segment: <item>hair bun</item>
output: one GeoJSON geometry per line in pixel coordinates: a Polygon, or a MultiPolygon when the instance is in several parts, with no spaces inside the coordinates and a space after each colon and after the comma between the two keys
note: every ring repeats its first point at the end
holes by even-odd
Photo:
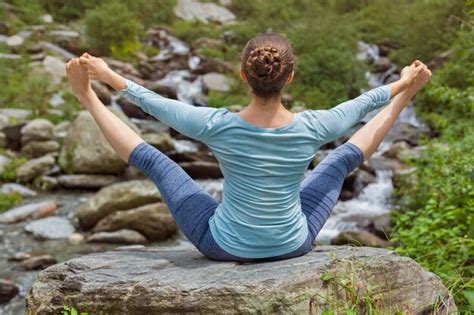
{"type": "Polygon", "coordinates": [[[272,73],[276,75],[280,72],[281,66],[281,57],[278,51],[278,49],[272,46],[265,46],[263,47],[258,47],[252,50],[250,53],[246,63],[250,71],[250,74],[254,76],[259,78],[263,77],[270,76],[272,73]]]}

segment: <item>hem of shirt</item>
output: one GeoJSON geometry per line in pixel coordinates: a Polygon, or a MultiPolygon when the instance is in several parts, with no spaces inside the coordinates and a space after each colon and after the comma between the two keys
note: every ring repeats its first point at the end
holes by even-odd
{"type": "MultiPolygon", "coordinates": [[[[290,253],[301,247],[305,242],[307,238],[309,233],[309,229],[307,227],[305,228],[306,232],[299,243],[295,247],[290,249],[291,250],[286,249],[281,251],[275,251],[267,253],[262,256],[260,251],[258,255],[252,255],[248,256],[246,252],[235,251],[234,249],[226,245],[221,243],[219,239],[215,237],[216,233],[215,232],[215,226],[209,222],[210,230],[212,236],[214,240],[217,244],[223,250],[229,254],[236,256],[240,258],[269,258],[286,254],[290,253]]],[[[213,216],[210,218],[213,219],[213,216]]]]}

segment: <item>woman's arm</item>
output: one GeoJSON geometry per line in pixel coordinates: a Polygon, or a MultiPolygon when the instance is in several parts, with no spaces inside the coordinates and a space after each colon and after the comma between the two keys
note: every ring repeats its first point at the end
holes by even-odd
{"type": "Polygon", "coordinates": [[[205,142],[209,139],[213,131],[213,121],[221,112],[217,108],[207,107],[198,107],[176,100],[164,97],[130,80],[124,78],[110,69],[103,59],[94,57],[86,53],[80,59],[81,64],[87,68],[88,74],[91,79],[96,79],[108,84],[119,91],[125,97],[130,101],[138,106],[147,113],[157,118],[164,123],[181,133],[191,138],[205,142]]]}
{"type": "Polygon", "coordinates": [[[364,156],[364,160],[368,160],[376,150],[396,120],[400,113],[410,100],[431,78],[431,72],[428,68],[424,68],[421,72],[416,81],[398,95],[394,97],[390,104],[381,111],[361,128],[347,141],[354,144],[360,148],[364,156]]]}
{"type": "Polygon", "coordinates": [[[309,115],[316,132],[321,142],[326,143],[336,139],[341,136],[370,112],[386,105],[390,102],[391,97],[398,95],[408,89],[415,84],[423,71],[429,71],[424,64],[417,60],[409,66],[404,67],[401,73],[401,77],[398,81],[375,88],[365,92],[356,98],[342,103],[328,110],[310,110],[304,111],[309,115]]]}
{"type": "Polygon", "coordinates": [[[78,58],[75,58],[66,64],[67,76],[74,93],[80,102],[91,114],[99,126],[103,134],[114,150],[122,160],[128,162],[130,154],[136,146],[145,141],[105,106],[99,99],[91,87],[86,69],[79,64],[78,58]]]}
{"type": "Polygon", "coordinates": [[[321,143],[326,143],[334,140],[343,135],[349,129],[366,116],[369,112],[388,104],[391,96],[391,89],[389,85],[383,85],[363,93],[355,99],[346,101],[328,110],[308,110],[304,111],[312,125],[318,138],[321,143]]]}

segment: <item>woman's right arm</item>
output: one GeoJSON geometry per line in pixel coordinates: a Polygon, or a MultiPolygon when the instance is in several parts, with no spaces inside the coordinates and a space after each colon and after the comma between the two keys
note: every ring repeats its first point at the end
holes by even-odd
{"type": "Polygon", "coordinates": [[[363,93],[354,99],[342,103],[328,110],[309,110],[305,111],[309,116],[316,133],[321,143],[326,143],[334,140],[341,136],[370,112],[389,104],[391,98],[401,93],[415,85],[422,71],[429,71],[426,66],[417,59],[409,66],[403,68],[400,80],[372,89],[363,93]]]}

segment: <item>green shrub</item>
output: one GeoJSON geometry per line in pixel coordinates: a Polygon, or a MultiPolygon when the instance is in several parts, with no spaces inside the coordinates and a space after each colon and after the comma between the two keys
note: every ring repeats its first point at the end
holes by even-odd
{"type": "Polygon", "coordinates": [[[31,109],[36,116],[44,113],[48,105],[48,101],[51,94],[49,90],[49,85],[50,79],[45,75],[32,72],[25,60],[15,61],[3,59],[0,59],[0,67],[3,71],[0,71],[0,83],[2,87],[2,91],[0,94],[0,104],[4,104],[3,107],[11,107],[31,109]]]}
{"type": "Polygon", "coordinates": [[[474,267],[473,262],[474,240],[474,88],[471,84],[474,79],[473,46],[474,38],[472,29],[460,31],[455,53],[450,62],[445,63],[442,68],[434,72],[432,80],[415,99],[415,105],[418,112],[440,135],[439,139],[426,141],[428,148],[420,158],[404,161],[417,168],[415,181],[410,181],[396,188],[395,194],[400,212],[394,211],[393,216],[395,228],[391,240],[400,242],[403,246],[396,248],[397,252],[411,256],[429,270],[439,275],[453,294],[460,311],[467,314],[474,309],[474,267]]]}
{"type": "Polygon", "coordinates": [[[140,30],[140,24],[136,17],[128,10],[127,6],[119,2],[113,1],[108,1],[102,3],[97,7],[88,11],[85,16],[86,34],[88,42],[93,52],[100,55],[106,55],[112,53],[121,58],[130,55],[140,47],[137,36],[140,30]]]}
{"type": "Polygon", "coordinates": [[[21,203],[22,199],[21,195],[18,193],[10,193],[6,194],[4,193],[0,193],[0,213],[5,211],[21,203]]]}
{"type": "Polygon", "coordinates": [[[4,166],[3,171],[0,175],[0,182],[11,182],[16,180],[16,169],[23,164],[27,162],[27,158],[23,156],[18,156],[20,157],[15,157],[11,158],[10,162],[4,166]]]}

